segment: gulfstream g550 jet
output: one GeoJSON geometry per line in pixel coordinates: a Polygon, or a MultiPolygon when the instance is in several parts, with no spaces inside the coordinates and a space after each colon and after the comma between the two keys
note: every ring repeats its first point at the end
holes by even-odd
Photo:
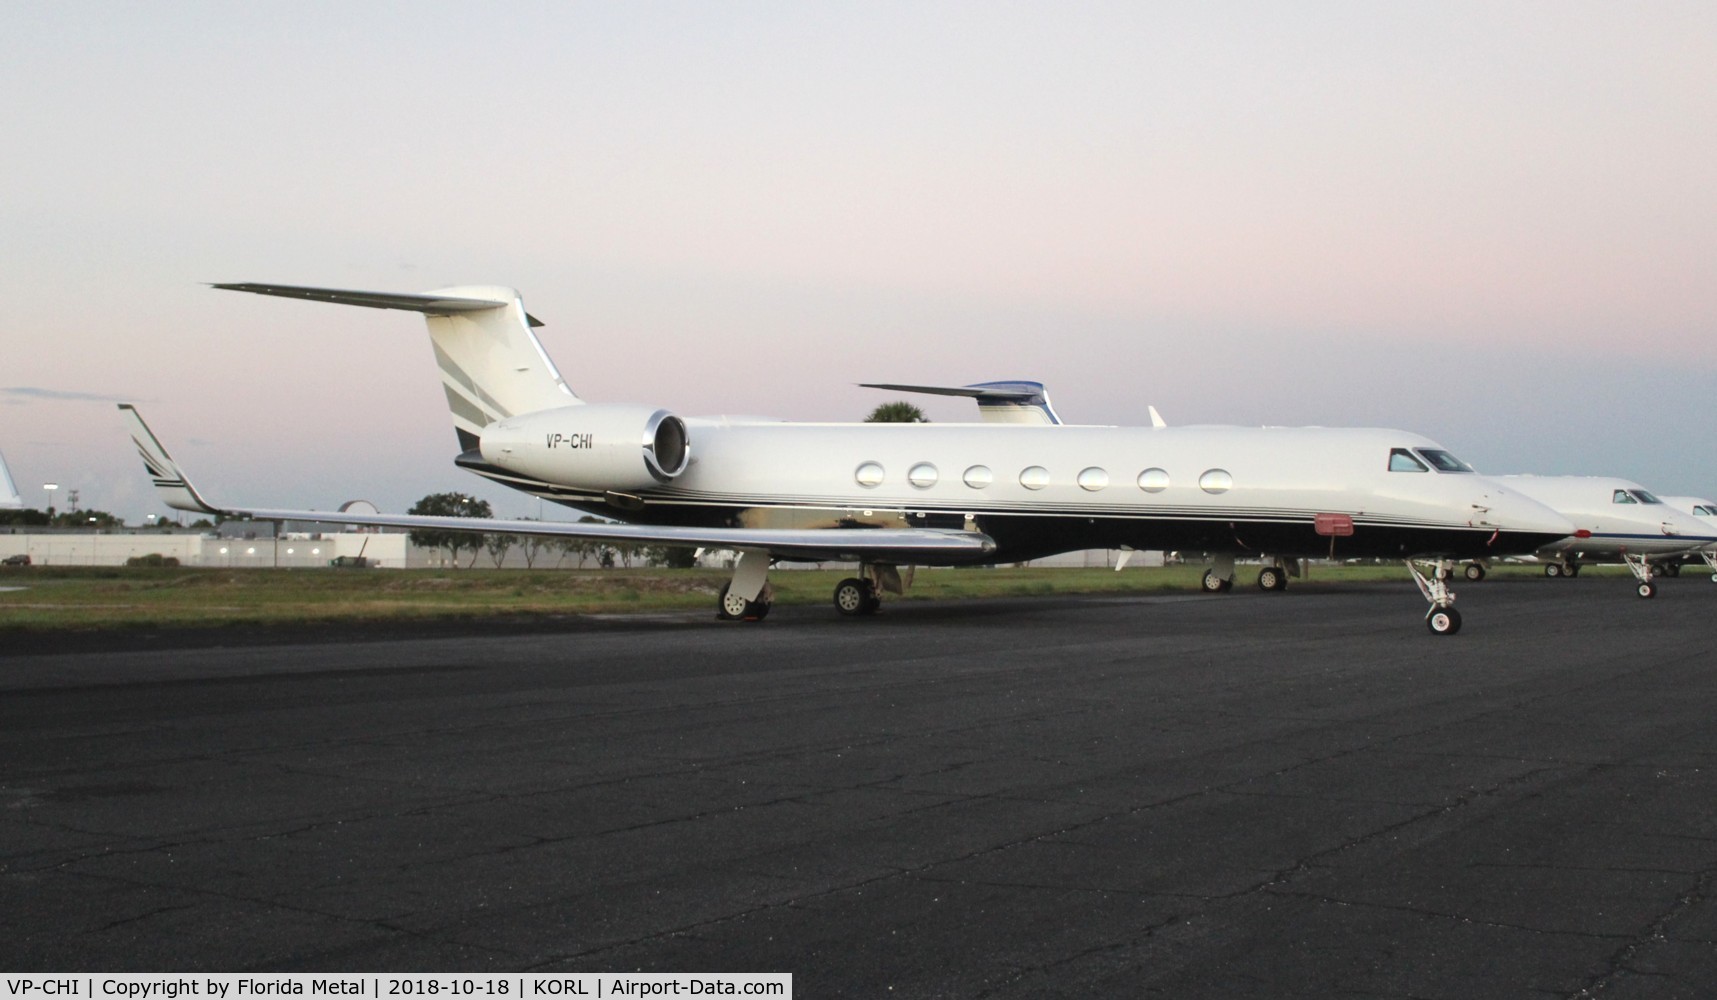
{"type": "Polygon", "coordinates": [[[130,406],[135,441],[165,501],[180,509],[268,519],[310,519],[354,524],[568,536],[734,550],[741,555],[718,603],[722,617],[759,620],[769,610],[768,568],[774,560],[856,560],[863,569],[837,587],[833,602],[844,615],[874,613],[884,591],[900,591],[899,566],[987,564],[1097,547],[1203,550],[1232,556],[1263,551],[1277,557],[1389,557],[1405,561],[1428,601],[1430,631],[1448,635],[1461,626],[1446,579],[1448,560],[1531,552],[1570,533],[1571,524],[1553,511],[1478,475],[1416,475],[1393,471],[1392,454],[1443,454],[1434,442],[1407,432],[1376,429],[1068,426],[1050,423],[896,424],[794,423],[751,418],[684,418],[656,405],[588,403],[572,393],[532,330],[540,325],[512,288],[473,286],[400,294],[238,283],[219,288],[424,314],[459,444],[458,466],[507,486],[624,523],[589,524],[295,511],[216,504],[197,492],[130,406]],[[1445,564],[1427,576],[1414,561],[1445,564]]]}

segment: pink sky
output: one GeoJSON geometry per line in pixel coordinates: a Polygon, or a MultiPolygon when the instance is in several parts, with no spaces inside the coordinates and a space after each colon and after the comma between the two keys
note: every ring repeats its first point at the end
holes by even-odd
{"type": "MultiPolygon", "coordinates": [[[[80,486],[85,503],[134,517],[157,510],[110,401],[137,401],[197,478],[239,502],[327,506],[361,495],[397,511],[428,491],[483,488],[450,466],[454,441],[417,317],[213,292],[201,282],[269,281],[406,291],[492,281],[520,287],[567,379],[588,399],[657,403],[683,413],[759,412],[804,419],[854,419],[885,398],[852,382],[1041,378],[1069,419],[1137,423],[1152,402],[1176,422],[1367,424],[1408,428],[1433,436],[1485,469],[1629,475],[1667,493],[1717,493],[1704,431],[1716,425],[1717,11],[1706,4],[1092,4],[761,4],[255,5],[39,3],[8,7],[0,40],[0,255],[7,307],[0,325],[0,442],[28,503],[45,480],[80,486]]],[[[534,500],[487,490],[499,513],[534,513],[534,500]]],[[[953,403],[929,407],[939,420],[965,416],[953,403]]]]}

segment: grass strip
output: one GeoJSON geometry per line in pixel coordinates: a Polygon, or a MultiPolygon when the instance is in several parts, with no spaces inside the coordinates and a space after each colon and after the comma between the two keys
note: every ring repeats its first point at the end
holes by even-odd
{"type": "MultiPolygon", "coordinates": [[[[411,620],[712,609],[729,572],[715,569],[515,570],[404,570],[36,567],[0,572],[0,632],[24,630],[89,630],[150,625],[175,627],[411,620]]],[[[1197,592],[1204,565],[1128,569],[1020,567],[917,570],[905,600],[938,600],[1075,594],[1197,592]]],[[[835,584],[852,570],[775,570],[770,577],[777,605],[828,604],[835,584]]],[[[1406,581],[1406,571],[1400,565],[1316,566],[1308,573],[1312,582],[1406,581]]],[[[1493,567],[1489,579],[1543,576],[1540,566],[1493,567]]],[[[1242,565],[1235,586],[1251,587],[1255,570],[1242,565]]],[[[1591,567],[1586,572],[1621,571],[1620,567],[1591,567]]]]}

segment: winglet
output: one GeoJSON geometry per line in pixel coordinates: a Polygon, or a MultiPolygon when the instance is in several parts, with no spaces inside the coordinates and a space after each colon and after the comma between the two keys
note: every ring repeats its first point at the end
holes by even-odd
{"type": "Polygon", "coordinates": [[[163,501],[170,507],[180,510],[211,514],[222,514],[226,512],[207,503],[190,483],[132,404],[119,404],[119,408],[132,422],[132,439],[163,501]]]}
{"type": "Polygon", "coordinates": [[[1153,405],[1148,405],[1147,408],[1151,421],[1152,428],[1165,428],[1167,424],[1153,405]]]}
{"type": "Polygon", "coordinates": [[[0,454],[0,509],[15,509],[22,508],[23,502],[12,479],[4,460],[3,454],[0,454]]]}

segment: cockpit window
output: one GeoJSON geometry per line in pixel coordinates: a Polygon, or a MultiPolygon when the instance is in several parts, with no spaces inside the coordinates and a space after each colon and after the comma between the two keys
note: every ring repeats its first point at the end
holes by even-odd
{"type": "Polygon", "coordinates": [[[1389,472],[1415,472],[1422,473],[1430,471],[1426,465],[1413,455],[1407,448],[1396,448],[1391,451],[1389,461],[1389,472]]]}
{"type": "Polygon", "coordinates": [[[1622,504],[1636,504],[1639,502],[1624,489],[1616,489],[1613,493],[1613,503],[1622,504]]]}
{"type": "Polygon", "coordinates": [[[1704,516],[1717,516],[1717,506],[1705,505],[1696,505],[1694,509],[1694,513],[1704,516]]]}
{"type": "Polygon", "coordinates": [[[1631,495],[1637,499],[1640,503],[1647,504],[1662,504],[1662,501],[1653,494],[1645,490],[1630,490],[1631,495]]]}
{"type": "Polygon", "coordinates": [[[1417,450],[1418,454],[1440,472],[1451,473],[1474,473],[1473,469],[1446,450],[1421,448],[1417,450]]]}

